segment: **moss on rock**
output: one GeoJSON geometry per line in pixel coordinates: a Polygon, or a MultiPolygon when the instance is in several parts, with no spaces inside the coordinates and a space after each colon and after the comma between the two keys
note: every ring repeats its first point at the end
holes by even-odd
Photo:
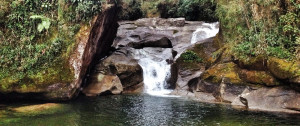
{"type": "Polygon", "coordinates": [[[267,59],[263,56],[258,56],[254,57],[250,57],[246,59],[239,59],[238,62],[239,67],[247,69],[256,70],[266,70],[267,63],[267,59]]]}
{"type": "Polygon", "coordinates": [[[239,74],[240,78],[246,82],[254,84],[259,84],[269,86],[275,86],[280,84],[280,82],[270,74],[264,71],[257,71],[251,70],[253,71],[245,70],[246,69],[239,71],[239,74]]]}
{"type": "Polygon", "coordinates": [[[237,65],[232,62],[228,62],[230,63],[217,64],[211,67],[207,70],[205,71],[201,77],[201,79],[202,79],[209,82],[216,83],[221,83],[221,82],[223,78],[228,79],[230,83],[235,84],[242,84],[246,83],[244,81],[240,79],[238,72],[239,68],[238,69],[237,65]]]}
{"type": "Polygon", "coordinates": [[[274,58],[269,58],[268,61],[267,65],[269,70],[276,78],[283,79],[290,79],[295,78],[300,76],[300,62],[298,61],[289,61],[272,57],[274,58]]]}

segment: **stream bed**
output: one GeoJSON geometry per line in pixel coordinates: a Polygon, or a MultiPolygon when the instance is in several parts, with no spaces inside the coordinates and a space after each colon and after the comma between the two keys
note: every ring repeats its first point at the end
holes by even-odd
{"type": "Polygon", "coordinates": [[[159,97],[143,94],[141,95],[126,95],[100,96],[91,98],[85,97],[80,97],[72,102],[60,103],[64,106],[61,110],[37,114],[22,114],[11,111],[11,108],[20,106],[31,105],[27,103],[22,103],[6,105],[2,105],[0,108],[1,113],[0,114],[0,126],[39,126],[41,125],[46,126],[92,126],[96,125],[103,126],[168,126],[176,125],[185,126],[189,125],[198,126],[259,126],[300,125],[300,115],[292,115],[281,113],[276,113],[258,112],[243,110],[237,110],[232,108],[228,105],[202,103],[184,98],[172,97],[159,97]],[[4,110],[6,114],[2,114],[4,110]]]}

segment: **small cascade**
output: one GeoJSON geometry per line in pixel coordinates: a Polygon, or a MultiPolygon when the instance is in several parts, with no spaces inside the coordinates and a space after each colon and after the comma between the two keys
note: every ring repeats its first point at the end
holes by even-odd
{"type": "Polygon", "coordinates": [[[166,63],[166,59],[168,59],[171,57],[167,54],[171,54],[171,49],[169,49],[159,50],[162,51],[158,54],[154,55],[150,52],[154,50],[149,49],[144,50],[142,49],[135,53],[135,58],[139,60],[138,62],[141,67],[142,67],[143,71],[144,88],[144,92],[151,95],[160,96],[166,96],[172,92],[172,90],[166,89],[168,84],[167,85],[167,81],[171,76],[171,71],[170,73],[171,68],[171,64],[166,63]]]}
{"type": "Polygon", "coordinates": [[[169,78],[170,78],[170,67],[172,66],[165,61],[162,61],[158,62],[153,60],[149,58],[144,58],[139,60],[139,65],[142,67],[143,71],[143,75],[145,88],[144,87],[145,93],[152,95],[160,96],[169,94],[172,90],[165,89],[165,87],[167,84],[166,80],[169,78]]]}
{"type": "Polygon", "coordinates": [[[213,37],[219,32],[219,22],[214,22],[216,23],[203,23],[201,27],[199,28],[194,32],[193,33],[191,41],[191,44],[193,44],[200,41],[208,38],[213,37]]]}

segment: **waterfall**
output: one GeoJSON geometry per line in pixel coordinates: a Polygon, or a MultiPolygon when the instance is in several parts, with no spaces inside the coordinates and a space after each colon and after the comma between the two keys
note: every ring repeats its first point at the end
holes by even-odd
{"type": "Polygon", "coordinates": [[[192,45],[193,44],[200,41],[208,38],[213,37],[219,32],[219,22],[214,22],[216,23],[203,23],[201,27],[200,27],[194,32],[193,33],[191,41],[192,45]]]}
{"type": "Polygon", "coordinates": [[[165,61],[162,61],[158,62],[153,60],[149,58],[144,58],[139,60],[139,64],[142,68],[143,70],[143,74],[144,84],[145,88],[144,89],[145,93],[147,93],[151,95],[158,95],[156,96],[166,95],[170,93],[171,93],[172,90],[165,89],[165,87],[167,84],[166,80],[169,78],[170,78],[170,67],[172,66],[165,61]]]}
{"type": "Polygon", "coordinates": [[[167,84],[167,80],[171,77],[171,71],[170,73],[171,68],[171,64],[167,64],[166,59],[169,59],[173,57],[171,55],[172,49],[163,49],[161,47],[159,51],[159,49],[149,48],[145,49],[142,49],[137,52],[136,51],[135,58],[139,60],[138,61],[139,65],[142,67],[143,71],[144,88],[144,92],[151,95],[160,96],[166,96],[173,91],[171,90],[166,89],[167,84]],[[155,52],[157,53],[152,53],[155,52]]]}

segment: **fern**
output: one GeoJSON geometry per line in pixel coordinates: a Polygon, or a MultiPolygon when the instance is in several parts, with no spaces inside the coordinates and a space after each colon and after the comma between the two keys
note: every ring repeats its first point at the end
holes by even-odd
{"type": "Polygon", "coordinates": [[[33,15],[29,17],[34,20],[40,19],[42,22],[38,24],[37,30],[40,32],[42,32],[44,30],[48,30],[51,24],[51,20],[49,18],[39,15],[33,15]]]}

